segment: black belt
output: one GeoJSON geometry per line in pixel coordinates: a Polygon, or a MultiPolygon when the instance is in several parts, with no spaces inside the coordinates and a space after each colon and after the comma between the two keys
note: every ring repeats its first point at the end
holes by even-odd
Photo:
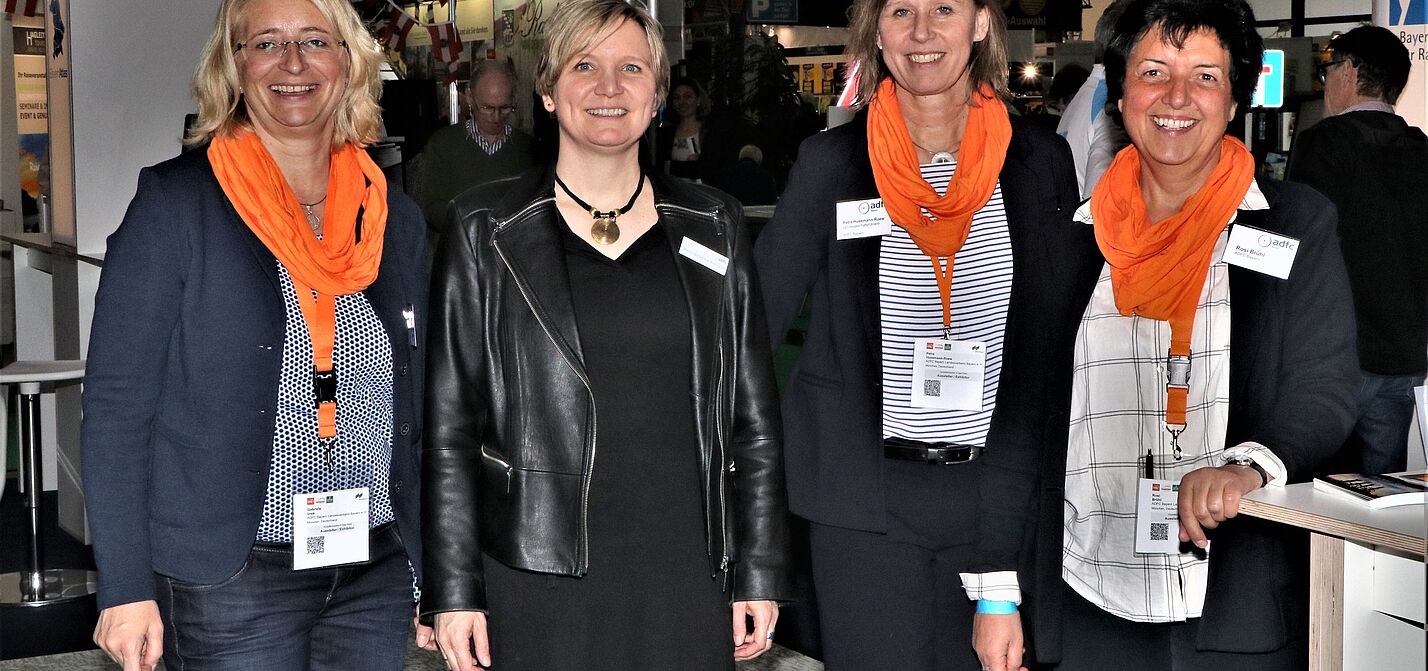
{"type": "Polygon", "coordinates": [[[895,437],[883,440],[885,458],[939,464],[953,464],[969,462],[977,458],[982,452],[983,447],[950,443],[931,443],[895,437]]]}

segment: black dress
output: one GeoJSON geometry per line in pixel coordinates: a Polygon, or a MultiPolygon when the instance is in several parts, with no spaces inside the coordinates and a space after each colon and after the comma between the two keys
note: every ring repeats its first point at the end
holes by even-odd
{"type": "Polygon", "coordinates": [[[690,323],[686,298],[663,226],[657,224],[614,261],[566,229],[565,250],[582,356],[593,388],[597,417],[596,445],[589,505],[590,566],[583,579],[519,571],[485,556],[493,667],[501,671],[616,670],[733,670],[732,618],[722,583],[712,578],[707,555],[698,447],[692,398],[690,323]]]}

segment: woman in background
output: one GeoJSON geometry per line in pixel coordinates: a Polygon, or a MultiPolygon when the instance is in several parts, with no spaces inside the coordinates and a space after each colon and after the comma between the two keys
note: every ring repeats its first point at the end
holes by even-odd
{"type": "Polygon", "coordinates": [[[665,122],[657,131],[657,164],[667,175],[710,183],[709,164],[706,142],[708,134],[705,122],[711,112],[712,104],[706,92],[698,83],[690,79],[679,79],[670,87],[668,110],[674,118],[665,122]]]}

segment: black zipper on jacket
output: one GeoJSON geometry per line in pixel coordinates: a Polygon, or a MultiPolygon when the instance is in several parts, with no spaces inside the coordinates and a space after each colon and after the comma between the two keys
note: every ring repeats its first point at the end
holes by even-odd
{"type": "MultiPolygon", "coordinates": [[[[730,548],[726,519],[727,513],[725,464],[726,460],[725,444],[727,440],[723,418],[725,371],[723,347],[725,331],[722,318],[727,307],[728,281],[727,273],[724,277],[725,286],[720,293],[720,303],[716,313],[719,317],[715,343],[716,361],[715,401],[713,407],[715,430],[715,449],[711,449],[710,473],[717,477],[719,508],[717,518],[721,543],[721,554],[718,571],[714,571],[713,578],[723,571],[727,578],[730,559],[730,548]],[[717,463],[714,458],[717,451],[717,463]]],[[[662,208],[692,216],[711,219],[719,236],[723,237],[723,223],[717,211],[706,212],[668,203],[656,204],[657,211],[662,208]]],[[[716,516],[710,511],[707,515],[712,519],[716,516]]],[[[726,246],[725,252],[733,252],[726,246]]]]}

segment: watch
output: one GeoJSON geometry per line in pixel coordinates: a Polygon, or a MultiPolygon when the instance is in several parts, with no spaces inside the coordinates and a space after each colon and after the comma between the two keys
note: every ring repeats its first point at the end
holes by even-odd
{"type": "Polygon", "coordinates": [[[1243,455],[1235,455],[1237,456],[1227,457],[1227,465],[1236,465],[1251,468],[1261,477],[1261,487],[1267,486],[1269,480],[1269,476],[1265,469],[1251,458],[1243,455]]]}

